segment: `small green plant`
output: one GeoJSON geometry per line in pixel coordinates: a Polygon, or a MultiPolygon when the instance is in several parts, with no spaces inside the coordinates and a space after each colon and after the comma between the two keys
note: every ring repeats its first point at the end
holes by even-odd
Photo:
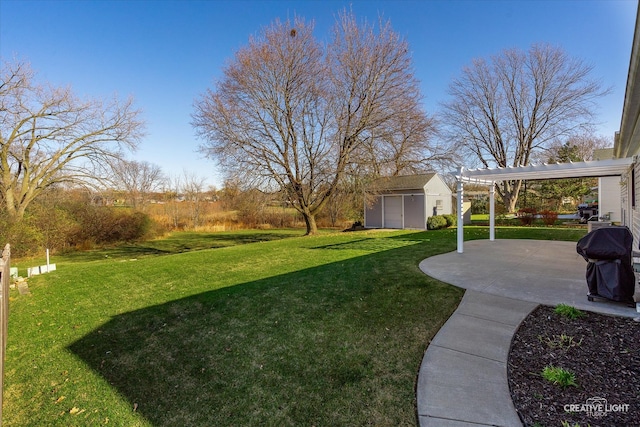
{"type": "MultiPolygon", "coordinates": [[[[564,427],[580,427],[580,424],[578,423],[571,424],[570,422],[566,421],[562,421],[561,426],[564,427]]],[[[590,427],[590,424],[588,424],[588,427],[590,427]]]]}
{"type": "Polygon", "coordinates": [[[566,317],[570,319],[576,319],[585,316],[585,313],[574,307],[569,305],[563,304],[558,304],[555,309],[555,313],[566,317]]]}
{"type": "Polygon", "coordinates": [[[546,365],[542,372],[542,377],[555,385],[559,385],[563,388],[570,386],[577,386],[577,383],[575,381],[575,374],[570,371],[560,367],[556,367],[551,365],[546,365]]]}
{"type": "Polygon", "coordinates": [[[573,336],[571,336],[564,334],[559,335],[553,335],[552,337],[538,336],[540,342],[544,342],[550,348],[558,348],[568,350],[569,348],[576,347],[580,346],[582,342],[582,338],[578,341],[575,340],[573,336]]]}

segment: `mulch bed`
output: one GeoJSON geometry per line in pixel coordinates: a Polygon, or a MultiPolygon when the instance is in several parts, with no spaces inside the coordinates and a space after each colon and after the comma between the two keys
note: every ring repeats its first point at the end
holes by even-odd
{"type": "Polygon", "coordinates": [[[585,316],[574,320],[555,313],[552,307],[540,306],[525,319],[514,336],[508,360],[508,380],[513,402],[525,426],[562,426],[567,421],[569,426],[640,426],[640,323],[632,319],[585,312],[585,316]],[[543,378],[541,373],[548,364],[574,372],[577,386],[560,387],[543,378]],[[586,404],[602,404],[597,408],[586,404]],[[575,412],[566,412],[571,408],[575,412]]]}

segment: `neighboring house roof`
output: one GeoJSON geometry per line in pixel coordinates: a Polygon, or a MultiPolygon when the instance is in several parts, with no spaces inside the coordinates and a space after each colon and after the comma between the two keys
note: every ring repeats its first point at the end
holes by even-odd
{"type": "Polygon", "coordinates": [[[594,150],[593,155],[593,160],[602,160],[613,159],[614,157],[614,148],[605,148],[603,149],[598,149],[594,150]]]}
{"type": "Polygon", "coordinates": [[[429,173],[427,174],[422,174],[402,176],[386,177],[378,178],[369,186],[369,190],[376,191],[387,191],[408,190],[423,189],[427,184],[437,173],[429,173]]]}

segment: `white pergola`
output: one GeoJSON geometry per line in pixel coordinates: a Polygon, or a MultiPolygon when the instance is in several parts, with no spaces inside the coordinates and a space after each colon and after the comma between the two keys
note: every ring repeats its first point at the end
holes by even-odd
{"type": "Polygon", "coordinates": [[[495,183],[507,180],[535,180],[568,178],[591,177],[621,176],[629,171],[635,161],[635,157],[626,157],[626,158],[552,164],[543,164],[502,168],[466,169],[462,167],[452,174],[456,177],[457,183],[457,253],[463,253],[464,241],[463,205],[464,183],[488,185],[490,189],[490,241],[495,240],[495,183]]]}

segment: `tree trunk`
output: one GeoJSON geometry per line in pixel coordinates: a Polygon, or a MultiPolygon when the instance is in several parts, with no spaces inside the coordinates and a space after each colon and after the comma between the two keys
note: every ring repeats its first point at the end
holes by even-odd
{"type": "Polygon", "coordinates": [[[317,226],[316,222],[315,215],[307,212],[302,212],[303,218],[304,218],[307,230],[305,235],[313,235],[317,233],[317,226]]]}
{"type": "Polygon", "coordinates": [[[512,195],[514,194],[508,193],[505,199],[505,206],[508,212],[512,213],[515,212],[516,208],[517,198],[517,194],[516,196],[512,195]]]}
{"type": "Polygon", "coordinates": [[[507,212],[515,212],[519,194],[522,182],[520,179],[515,181],[504,181],[502,184],[502,190],[501,195],[507,212]]]}

